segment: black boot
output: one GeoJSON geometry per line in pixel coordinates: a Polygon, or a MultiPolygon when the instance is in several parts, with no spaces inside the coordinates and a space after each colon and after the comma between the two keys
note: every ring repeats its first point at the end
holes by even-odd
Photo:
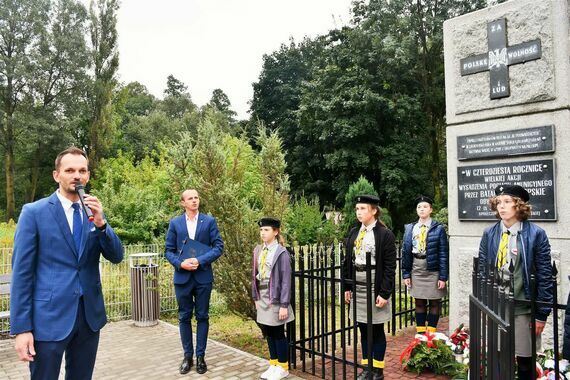
{"type": "Polygon", "coordinates": [[[373,375],[372,379],[375,380],[384,380],[383,368],[374,368],[373,371],[373,375]]]}
{"type": "Polygon", "coordinates": [[[179,368],[180,375],[181,374],[187,374],[190,370],[193,365],[193,361],[192,357],[184,357],[184,358],[179,368]]]}
{"type": "Polygon", "coordinates": [[[203,356],[197,356],[196,366],[196,370],[198,374],[203,374],[207,372],[207,366],[203,356]]]}

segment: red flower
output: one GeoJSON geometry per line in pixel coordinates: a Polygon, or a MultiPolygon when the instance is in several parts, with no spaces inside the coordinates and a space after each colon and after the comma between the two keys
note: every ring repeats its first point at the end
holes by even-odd
{"type": "Polygon", "coordinates": [[[400,361],[403,365],[403,362],[409,360],[412,352],[415,347],[422,342],[419,338],[415,338],[404,350],[400,356],[400,361]]]}

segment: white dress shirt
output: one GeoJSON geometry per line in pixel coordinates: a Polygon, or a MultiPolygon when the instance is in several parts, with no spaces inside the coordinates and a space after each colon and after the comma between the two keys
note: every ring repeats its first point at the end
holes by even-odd
{"type": "Polygon", "coordinates": [[[355,253],[355,263],[359,265],[366,265],[366,253],[370,253],[371,259],[371,265],[374,266],[376,262],[375,257],[375,239],[373,229],[376,225],[378,221],[375,221],[366,227],[363,223],[360,228],[359,233],[363,230],[367,230],[363,238],[359,251],[355,253]]]}
{"type": "MultiPolygon", "coordinates": [[[[72,233],[73,235],[73,218],[74,210],[72,206],[73,202],[67,198],[62,195],[61,194],[59,190],[57,190],[56,194],[61,203],[64,212],[69,226],[72,233]]],[[[83,221],[83,213],[82,211],[80,202],[74,202],[79,204],[80,206],[80,215],[83,221]]]]}
{"type": "Polygon", "coordinates": [[[194,218],[190,218],[187,214],[185,214],[187,229],[189,238],[195,240],[195,236],[197,228],[198,218],[199,213],[197,213],[194,218]]]}

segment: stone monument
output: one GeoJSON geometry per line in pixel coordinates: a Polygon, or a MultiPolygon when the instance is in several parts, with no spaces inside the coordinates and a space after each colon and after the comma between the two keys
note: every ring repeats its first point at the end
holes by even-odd
{"type": "Polygon", "coordinates": [[[487,202],[496,186],[503,183],[520,184],[529,190],[533,209],[531,219],[546,230],[552,249],[552,258],[559,268],[559,302],[565,303],[569,288],[570,260],[570,198],[570,69],[569,0],[512,0],[507,2],[446,21],[444,27],[445,72],[447,135],[447,158],[450,252],[450,329],[468,320],[469,299],[473,257],[478,255],[479,242],[484,228],[497,221],[487,202]]]}

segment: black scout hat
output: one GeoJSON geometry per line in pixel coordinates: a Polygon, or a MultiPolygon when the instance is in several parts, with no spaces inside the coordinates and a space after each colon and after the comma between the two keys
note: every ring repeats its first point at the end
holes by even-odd
{"type": "Polygon", "coordinates": [[[496,196],[503,195],[508,195],[517,197],[521,199],[525,202],[529,201],[530,197],[529,193],[522,187],[518,185],[513,185],[503,184],[505,185],[500,185],[495,188],[495,192],[496,196]]]}
{"type": "Polygon", "coordinates": [[[432,198],[429,197],[424,195],[420,195],[415,199],[415,203],[416,207],[419,203],[425,202],[430,203],[428,204],[433,205],[433,201],[432,198]]]}
{"type": "Polygon", "coordinates": [[[259,227],[265,227],[280,228],[280,225],[281,223],[279,219],[270,217],[263,217],[265,218],[261,218],[258,222],[259,227]]]}
{"type": "Polygon", "coordinates": [[[363,194],[365,195],[359,195],[355,197],[354,202],[357,203],[364,203],[374,205],[379,205],[380,201],[378,197],[374,195],[369,195],[363,194]]]}

